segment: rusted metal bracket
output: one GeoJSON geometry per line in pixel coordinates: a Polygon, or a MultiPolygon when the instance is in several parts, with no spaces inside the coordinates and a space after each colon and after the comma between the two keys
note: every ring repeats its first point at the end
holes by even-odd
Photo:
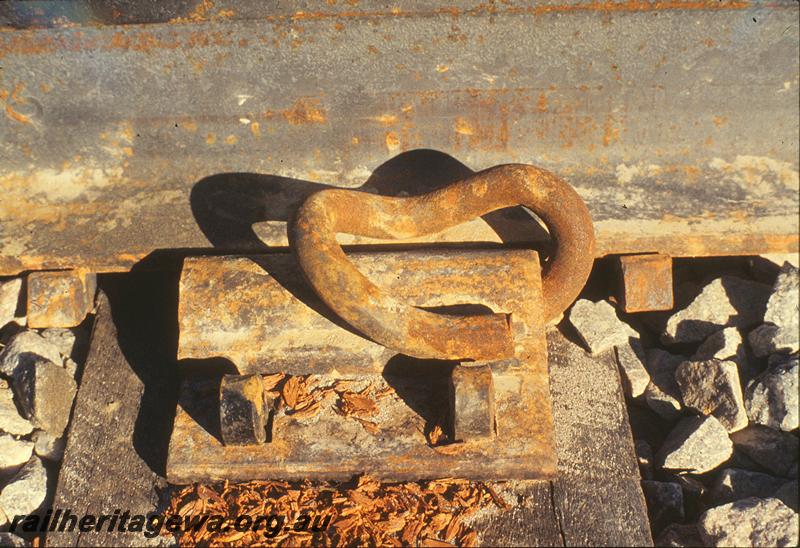
{"type": "Polygon", "coordinates": [[[551,173],[529,165],[505,165],[489,169],[431,193],[408,198],[386,197],[348,190],[332,189],[321,191],[308,198],[300,208],[290,234],[292,247],[305,276],[322,300],[341,318],[373,340],[389,348],[420,358],[487,360],[508,358],[514,353],[509,316],[503,314],[455,316],[432,313],[409,306],[383,292],[355,268],[336,241],[336,233],[342,232],[371,238],[402,239],[434,233],[502,208],[523,205],[539,216],[547,226],[558,249],[547,264],[542,280],[544,294],[543,313],[546,322],[558,317],[580,292],[590,272],[594,257],[594,233],[588,209],[574,189],[551,173]]]}
{"type": "Polygon", "coordinates": [[[656,253],[628,255],[619,256],[620,282],[618,298],[626,312],[664,311],[673,309],[674,303],[672,269],[672,258],[668,255],[656,253]]]}
{"type": "Polygon", "coordinates": [[[402,479],[449,475],[492,479],[546,477],[555,470],[544,327],[576,298],[590,273],[594,256],[594,232],[588,209],[571,187],[550,173],[528,165],[501,165],[430,193],[408,198],[395,198],[333,188],[310,195],[296,214],[290,235],[294,255],[261,257],[261,261],[221,257],[186,260],[181,282],[179,355],[190,358],[228,356],[243,376],[224,376],[219,386],[188,383],[184,388],[171,443],[167,470],[172,480],[267,478],[277,476],[329,478],[367,472],[385,478],[402,479]],[[492,211],[523,204],[543,220],[555,245],[543,275],[536,251],[404,252],[347,257],[335,237],[339,231],[370,238],[403,239],[436,232],[492,211]],[[274,401],[269,444],[260,444],[266,438],[262,374],[269,374],[269,398],[274,401]],[[207,413],[216,406],[212,394],[219,394],[221,436],[207,413]],[[248,355],[256,340],[265,341],[258,356],[248,355]]]}
{"type": "Polygon", "coordinates": [[[468,418],[487,417],[492,411],[487,375],[470,387],[458,369],[476,368],[476,364],[410,358],[369,340],[338,319],[303,280],[296,262],[291,254],[272,254],[255,257],[198,257],[186,259],[180,283],[179,318],[179,357],[192,360],[184,363],[184,374],[197,374],[223,357],[243,375],[262,374],[271,379],[266,395],[275,402],[268,444],[226,445],[219,429],[219,381],[190,381],[184,384],[170,445],[166,474],[174,482],[284,478],[342,479],[364,472],[389,480],[452,476],[492,479],[552,477],[556,468],[538,256],[531,250],[418,250],[348,254],[349,260],[383,290],[410,305],[431,309],[476,308],[514,315],[514,359],[490,362],[495,434],[485,438],[478,428],[467,427],[468,418]],[[350,397],[364,403],[367,414],[343,414],[342,406],[350,397]],[[286,383],[301,384],[308,397],[302,407],[286,383]],[[444,433],[441,441],[430,435],[435,430],[444,433]],[[277,373],[283,373],[282,384],[274,384],[277,373]],[[449,408],[461,409],[453,416],[449,408]]]}

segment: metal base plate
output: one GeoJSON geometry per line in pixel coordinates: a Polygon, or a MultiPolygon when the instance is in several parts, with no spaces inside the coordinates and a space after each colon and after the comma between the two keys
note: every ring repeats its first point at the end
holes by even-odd
{"type": "Polygon", "coordinates": [[[219,380],[187,382],[183,387],[168,455],[167,476],[173,482],[268,479],[344,479],[363,472],[388,481],[458,476],[477,479],[546,478],[554,475],[556,467],[544,324],[541,312],[542,295],[538,255],[532,251],[465,250],[432,252],[419,250],[394,253],[353,254],[354,263],[369,279],[415,306],[432,307],[478,304],[490,310],[512,313],[516,359],[492,363],[496,435],[489,440],[445,443],[454,418],[449,417],[451,372],[455,362],[415,359],[395,353],[349,330],[328,313],[302,279],[291,255],[269,255],[261,257],[214,257],[186,259],[181,280],[179,315],[180,332],[179,357],[187,360],[182,370],[195,376],[206,371],[204,361],[224,358],[242,374],[265,374],[265,388],[274,402],[267,444],[229,447],[221,443],[219,423],[219,380]]]}
{"type": "MultiPolygon", "coordinates": [[[[556,462],[545,349],[542,343],[541,359],[523,364],[517,362],[500,364],[493,371],[498,434],[491,439],[431,445],[438,430],[446,440],[448,434],[447,395],[450,364],[425,362],[420,364],[389,363],[383,375],[373,374],[344,379],[331,375],[312,375],[304,378],[315,401],[298,412],[284,405],[272,415],[270,440],[263,445],[225,446],[220,439],[218,419],[218,381],[197,381],[184,383],[171,439],[167,469],[168,480],[174,483],[187,483],[195,481],[273,479],[346,479],[362,472],[387,481],[450,477],[477,479],[548,478],[555,474],[556,462]],[[348,395],[359,394],[354,414],[346,412],[348,395]]],[[[400,362],[412,361],[404,356],[400,362]]]]}

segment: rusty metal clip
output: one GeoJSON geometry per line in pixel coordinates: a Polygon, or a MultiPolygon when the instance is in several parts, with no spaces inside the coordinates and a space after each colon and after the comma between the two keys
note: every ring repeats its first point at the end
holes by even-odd
{"type": "Polygon", "coordinates": [[[338,232],[380,239],[404,239],[434,233],[502,208],[523,205],[540,217],[547,227],[554,244],[554,252],[545,266],[542,280],[545,322],[557,318],[574,300],[586,282],[594,260],[594,231],[588,208],[571,186],[548,171],[530,165],[510,164],[490,168],[436,191],[412,197],[386,197],[351,190],[327,189],[311,195],[299,209],[290,230],[292,248],[308,281],[320,297],[334,312],[364,335],[389,348],[414,357],[467,360],[498,360],[514,355],[509,313],[458,316],[431,312],[399,302],[369,281],[348,259],[335,238],[338,232]]]}

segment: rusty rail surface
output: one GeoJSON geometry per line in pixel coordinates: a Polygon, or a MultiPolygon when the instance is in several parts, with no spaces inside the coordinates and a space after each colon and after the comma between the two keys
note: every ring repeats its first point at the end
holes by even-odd
{"type": "MultiPolygon", "coordinates": [[[[341,3],[321,9],[317,2],[269,3],[227,1],[194,3],[208,11],[169,13],[153,1],[150,19],[90,11],[86,20],[40,10],[46,4],[57,9],[99,2],[2,2],[8,20],[0,39],[0,276],[31,270],[85,267],[96,272],[127,270],[150,254],[176,249],[252,254],[287,244],[286,218],[310,193],[332,185],[394,195],[423,193],[493,165],[514,162],[536,164],[571,182],[588,206],[596,227],[597,255],[660,252],[674,257],[792,252],[798,247],[799,35],[798,2],[515,2],[512,6],[423,0],[410,9],[388,10],[378,0],[362,0],[356,7],[341,3]],[[97,25],[94,16],[103,21],[138,23],[126,25],[97,25]],[[53,28],[7,28],[29,24],[53,28]]],[[[499,212],[426,239],[441,242],[531,242],[532,230],[516,217],[499,212]]]]}
{"type": "Polygon", "coordinates": [[[588,209],[574,189],[551,173],[533,166],[516,164],[495,167],[428,194],[405,198],[380,196],[350,190],[328,189],[314,194],[300,207],[290,234],[292,246],[303,272],[321,299],[344,320],[378,343],[409,355],[422,358],[494,360],[513,356],[513,344],[510,327],[511,317],[506,314],[459,316],[432,313],[402,303],[382,291],[359,272],[346,256],[336,239],[336,232],[382,239],[407,239],[437,232],[499,209],[520,205],[527,207],[544,221],[555,244],[555,251],[547,265],[542,281],[545,298],[543,314],[545,321],[558,317],[579,293],[590,273],[594,257],[594,233],[588,209]]]}

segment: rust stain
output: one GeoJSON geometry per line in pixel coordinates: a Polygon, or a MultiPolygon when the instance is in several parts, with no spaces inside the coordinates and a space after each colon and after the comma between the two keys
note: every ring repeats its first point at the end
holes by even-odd
{"type": "MultiPolygon", "coordinates": [[[[80,31],[60,36],[45,35],[34,30],[0,33],[0,58],[10,54],[29,55],[47,54],[56,51],[89,51],[95,49],[119,49],[146,52],[156,49],[189,48],[231,42],[220,33],[201,33],[187,38],[174,34],[168,39],[160,38],[150,31],[132,28],[114,34],[110,40],[106,37],[88,38],[80,31]]],[[[491,13],[541,15],[576,12],[610,13],[615,12],[651,12],[674,10],[742,10],[750,6],[751,2],[741,1],[720,2],[704,1],[658,1],[630,0],[625,2],[594,1],[583,4],[561,4],[541,6],[528,6],[492,7],[491,13]]],[[[444,13],[456,17],[462,13],[458,8],[446,7],[432,10],[404,11],[395,10],[383,11],[304,12],[289,15],[276,15],[265,17],[266,21],[276,24],[295,21],[332,19],[340,23],[346,19],[375,18],[425,17],[444,13]]],[[[226,9],[212,14],[213,2],[205,0],[187,17],[173,19],[171,23],[193,23],[227,17],[231,15],[226,9]]],[[[467,12],[473,15],[488,13],[486,9],[477,9],[467,12]]]]}
{"type": "Polygon", "coordinates": [[[612,143],[619,141],[619,128],[615,124],[615,120],[613,116],[609,114],[606,119],[604,126],[603,141],[603,145],[607,147],[612,143]]]}
{"type": "Polygon", "coordinates": [[[721,116],[714,116],[712,120],[715,125],[719,128],[724,127],[727,123],[727,117],[721,116]]]}
{"type": "Polygon", "coordinates": [[[376,122],[383,125],[391,125],[397,123],[398,119],[396,115],[386,113],[379,116],[369,117],[369,120],[376,122]]]}
{"type": "Polygon", "coordinates": [[[234,145],[238,142],[238,138],[236,135],[230,134],[225,139],[225,143],[229,145],[234,145]]]}
{"type": "Polygon", "coordinates": [[[537,15],[541,15],[553,13],[590,12],[608,13],[613,12],[642,12],[676,10],[737,10],[744,9],[750,6],[750,1],[730,1],[726,2],[709,0],[692,1],[682,0],[662,1],[642,0],[608,1],[593,1],[585,3],[537,6],[533,8],[511,8],[507,11],[517,12],[521,11],[532,12],[537,15]]]}
{"type": "Polygon", "coordinates": [[[544,93],[540,93],[537,103],[537,111],[542,112],[547,112],[548,108],[548,104],[546,95],[544,93]]]}
{"type": "Polygon", "coordinates": [[[32,123],[29,117],[16,111],[13,107],[11,103],[24,104],[27,102],[25,98],[18,95],[24,90],[24,84],[18,83],[14,88],[11,94],[6,98],[5,113],[11,119],[24,124],[30,124],[32,123]]]}
{"type": "Polygon", "coordinates": [[[456,133],[470,136],[475,134],[475,131],[468,121],[460,117],[456,117],[455,129],[456,133]]]}
{"type": "Polygon", "coordinates": [[[386,132],[385,140],[385,144],[387,149],[391,152],[396,151],[400,146],[400,140],[396,132],[392,131],[386,132]]]}
{"type": "Polygon", "coordinates": [[[254,122],[250,124],[250,128],[251,132],[254,137],[258,138],[261,136],[260,123],[258,122],[254,122]]]}
{"type": "Polygon", "coordinates": [[[211,145],[215,144],[216,140],[216,135],[213,133],[209,133],[206,137],[206,144],[211,145]]]}
{"type": "Polygon", "coordinates": [[[300,125],[316,123],[321,124],[327,122],[327,116],[325,110],[321,107],[321,103],[318,99],[308,98],[302,98],[297,100],[291,108],[284,111],[282,113],[287,122],[293,125],[300,125]]]}
{"type": "Polygon", "coordinates": [[[214,7],[214,2],[211,0],[202,0],[194,9],[185,16],[170,19],[170,23],[176,23],[199,22],[207,21],[209,14],[214,7]]]}
{"type": "Polygon", "coordinates": [[[544,297],[544,317],[548,321],[560,315],[582,289],[592,267],[594,254],[594,232],[588,209],[574,189],[550,173],[530,165],[510,164],[486,170],[428,194],[405,198],[392,198],[344,189],[323,190],[309,197],[298,211],[291,229],[295,237],[292,246],[299,264],[316,293],[341,318],[379,344],[415,357],[454,359],[499,359],[513,355],[512,320],[504,313],[457,317],[433,314],[400,303],[366,279],[348,259],[336,240],[336,233],[395,239],[413,238],[438,232],[489,212],[515,205],[524,205],[547,221],[550,232],[559,245],[542,279],[544,297]]]}

